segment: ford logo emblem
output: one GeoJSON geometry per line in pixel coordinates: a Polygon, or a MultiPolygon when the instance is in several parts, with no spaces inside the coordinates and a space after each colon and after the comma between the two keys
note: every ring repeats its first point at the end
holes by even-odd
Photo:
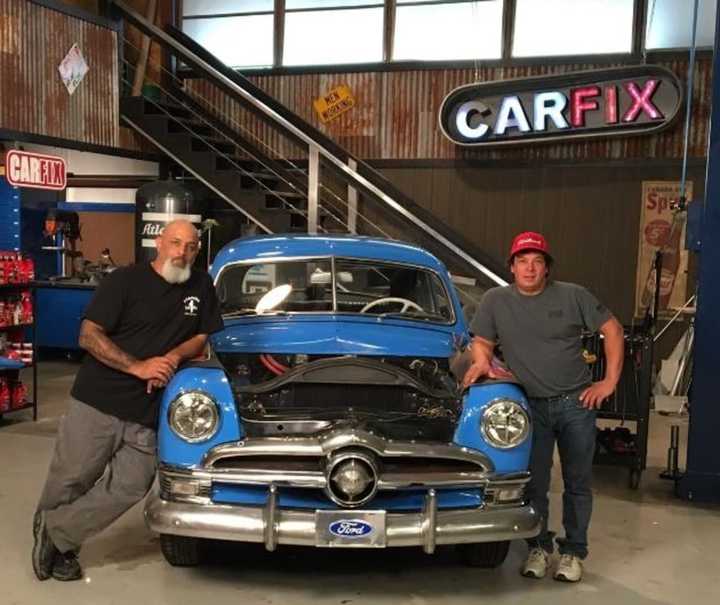
{"type": "Polygon", "coordinates": [[[361,520],[353,519],[349,519],[345,520],[339,520],[330,524],[329,529],[330,533],[337,537],[348,538],[358,538],[367,536],[373,532],[374,530],[373,526],[361,520]]]}

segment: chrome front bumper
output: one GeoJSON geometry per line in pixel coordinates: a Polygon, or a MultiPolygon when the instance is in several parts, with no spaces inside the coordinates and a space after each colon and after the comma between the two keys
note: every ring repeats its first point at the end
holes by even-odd
{"type": "MultiPolygon", "coordinates": [[[[145,508],[146,523],[151,530],[160,533],[202,538],[264,543],[268,550],[274,550],[277,544],[317,546],[319,531],[314,511],[278,509],[276,491],[272,488],[266,507],[254,507],[205,503],[180,502],[164,500],[155,492],[148,498],[145,508]]],[[[385,547],[422,546],[426,553],[432,553],[438,545],[500,541],[533,537],[540,532],[540,520],[537,511],[530,506],[483,506],[474,509],[437,510],[435,490],[429,490],[424,510],[418,513],[386,513],[385,547]]],[[[359,511],[348,510],[348,515],[352,516],[359,511]]]]}

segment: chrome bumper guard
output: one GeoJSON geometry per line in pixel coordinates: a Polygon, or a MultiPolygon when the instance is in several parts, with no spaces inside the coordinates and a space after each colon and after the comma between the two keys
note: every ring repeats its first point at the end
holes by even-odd
{"type": "MultiPolygon", "coordinates": [[[[268,550],[274,550],[278,544],[309,546],[318,546],[318,536],[321,529],[318,525],[316,512],[311,510],[281,509],[277,506],[278,491],[276,486],[270,486],[267,503],[262,507],[216,504],[199,499],[187,502],[164,500],[156,491],[148,498],[145,508],[145,517],[148,528],[159,533],[201,538],[263,543],[268,550]]],[[[487,505],[470,509],[438,510],[436,490],[430,489],[426,494],[424,510],[418,513],[386,513],[384,545],[388,547],[422,546],[425,552],[432,553],[438,545],[500,541],[533,537],[540,532],[540,519],[536,510],[528,505],[501,506],[487,505]]],[[[347,515],[351,518],[363,512],[348,508],[347,515]]]]}

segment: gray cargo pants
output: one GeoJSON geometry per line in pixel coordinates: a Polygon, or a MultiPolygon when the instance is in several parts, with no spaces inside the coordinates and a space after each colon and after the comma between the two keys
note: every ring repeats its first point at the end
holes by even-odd
{"type": "Polygon", "coordinates": [[[145,496],[152,484],[156,469],[156,433],[152,429],[105,414],[79,401],[73,399],[66,415],[62,418],[48,475],[37,509],[45,511],[47,531],[54,544],[62,552],[77,551],[85,540],[105,528],[145,496]]]}

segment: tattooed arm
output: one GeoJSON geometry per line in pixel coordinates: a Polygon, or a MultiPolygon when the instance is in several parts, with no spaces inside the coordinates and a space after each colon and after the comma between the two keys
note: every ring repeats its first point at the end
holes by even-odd
{"type": "Polygon", "coordinates": [[[170,380],[174,372],[174,366],[171,360],[164,357],[153,357],[146,360],[139,360],[120,349],[107,335],[102,326],[86,319],[81,324],[79,338],[79,343],[81,347],[102,363],[112,368],[129,374],[143,380],[159,380],[165,383],[170,380]]]}

